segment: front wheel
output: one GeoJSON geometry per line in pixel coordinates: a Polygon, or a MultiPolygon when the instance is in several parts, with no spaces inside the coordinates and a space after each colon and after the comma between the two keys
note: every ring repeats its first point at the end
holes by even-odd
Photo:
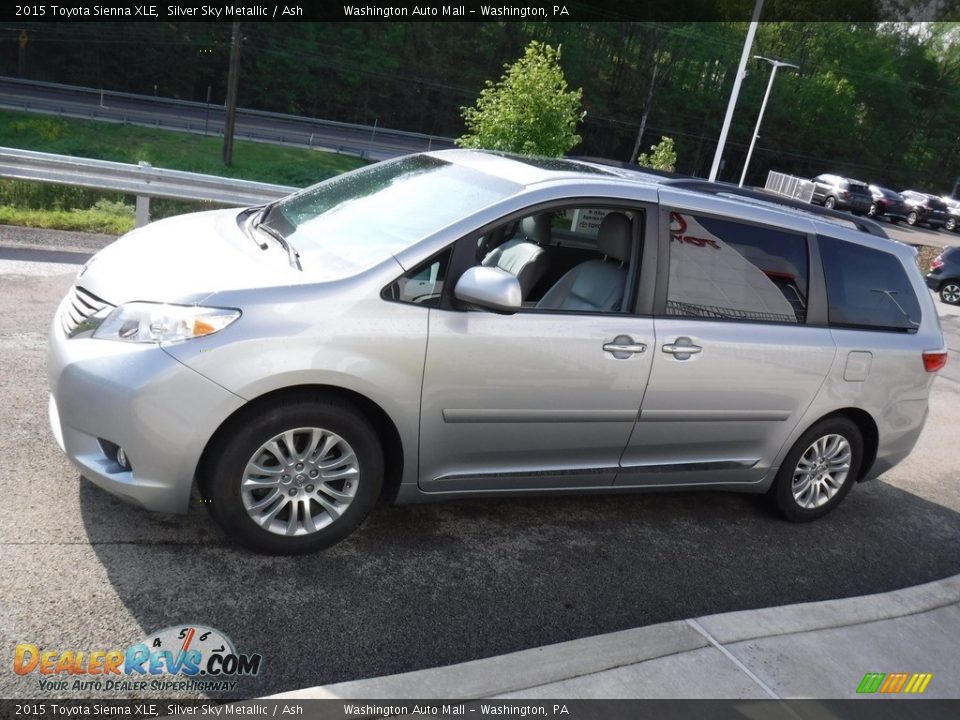
{"type": "Polygon", "coordinates": [[[878,207],[876,203],[871,203],[867,213],[869,217],[873,218],[878,215],[878,207]]]}
{"type": "Polygon", "coordinates": [[[955,217],[949,217],[945,222],[944,226],[948,231],[955,232],[957,228],[957,222],[955,217]]]}
{"type": "Polygon", "coordinates": [[[860,471],[863,453],[863,440],[859,429],[853,421],[843,416],[820,421],[801,436],[787,455],[778,473],[771,491],[771,496],[782,515],[792,522],[807,522],[820,518],[834,509],[850,490],[860,471]]]}
{"type": "Polygon", "coordinates": [[[230,537],[253,551],[269,554],[296,554],[312,552],[334,544],[357,528],[375,504],[382,486],[383,454],[376,432],[367,419],[351,405],[321,398],[274,404],[248,418],[214,448],[200,484],[213,517],[230,537]]]}
{"type": "Polygon", "coordinates": [[[960,282],[951,279],[942,285],[939,292],[940,299],[945,303],[952,304],[960,304],[960,282]]]}
{"type": "Polygon", "coordinates": [[[824,207],[828,209],[834,209],[836,204],[836,199],[832,196],[828,196],[825,200],[824,207]]]}
{"type": "Polygon", "coordinates": [[[906,218],[908,225],[912,226],[916,226],[919,221],[919,216],[914,210],[908,213],[907,218],[906,218]]]}

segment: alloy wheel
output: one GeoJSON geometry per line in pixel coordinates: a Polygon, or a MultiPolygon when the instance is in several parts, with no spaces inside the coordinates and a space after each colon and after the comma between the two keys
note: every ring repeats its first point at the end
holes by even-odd
{"type": "Polygon", "coordinates": [[[960,285],[954,282],[946,283],[941,289],[940,292],[941,299],[945,302],[952,304],[956,304],[960,303],[960,285]]]}
{"type": "Polygon", "coordinates": [[[262,528],[272,533],[287,536],[309,535],[327,527],[338,519],[354,500],[360,478],[359,464],[353,448],[339,435],[323,428],[302,427],[284,431],[265,442],[252,454],[245,468],[240,488],[243,505],[250,517],[262,528]]]}
{"type": "Polygon", "coordinates": [[[814,441],[802,454],[794,471],[792,482],[793,498],[800,507],[807,509],[819,508],[830,501],[843,486],[849,472],[852,455],[851,447],[846,438],[838,434],[827,434],[814,441]]]}

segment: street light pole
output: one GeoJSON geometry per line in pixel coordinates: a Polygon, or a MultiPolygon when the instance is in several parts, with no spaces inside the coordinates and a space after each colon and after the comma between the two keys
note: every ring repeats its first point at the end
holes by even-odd
{"type": "Polygon", "coordinates": [[[758,24],[764,0],[757,0],[748,30],[727,108],[709,176],[710,183],[716,181],[720,169],[724,148],[739,94],[742,81],[758,24]]]}
{"type": "Polygon", "coordinates": [[[763,60],[771,64],[772,68],[766,91],[762,103],[753,135],[751,140],[739,183],[739,187],[743,186],[745,178],[759,132],[763,117],[771,92],[778,69],[784,67],[799,69],[797,65],[774,60],[760,56],[754,56],[755,59],[763,60]]]}

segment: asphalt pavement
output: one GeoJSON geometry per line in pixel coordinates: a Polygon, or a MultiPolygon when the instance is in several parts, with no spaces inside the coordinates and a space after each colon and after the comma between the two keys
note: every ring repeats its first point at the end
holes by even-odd
{"type": "MultiPolygon", "coordinates": [[[[293,559],[254,556],[229,544],[199,505],[184,516],[150,514],[128,506],[81,479],[57,449],[46,422],[45,336],[56,305],[70,284],[82,255],[106,239],[0,228],[0,302],[0,486],[4,499],[0,507],[0,645],[7,658],[0,666],[0,697],[37,697],[37,679],[13,674],[9,657],[15,644],[29,641],[48,648],[123,648],[156,630],[183,623],[199,623],[223,630],[241,651],[263,654],[263,672],[242,682],[241,695],[255,696],[458,663],[650,625],[754,608],[843,598],[898,589],[960,574],[960,489],[954,417],[960,393],[960,309],[938,305],[951,352],[948,367],[935,381],[928,424],[912,456],[881,479],[856,487],[837,511],[816,523],[797,525],[781,521],[758,497],[710,492],[564,498],[466,501],[400,508],[378,507],[354,536],[321,554],[293,559]],[[9,258],[9,248],[76,253],[78,258],[9,258]]],[[[85,693],[68,690],[43,696],[81,698],[85,693]]]]}

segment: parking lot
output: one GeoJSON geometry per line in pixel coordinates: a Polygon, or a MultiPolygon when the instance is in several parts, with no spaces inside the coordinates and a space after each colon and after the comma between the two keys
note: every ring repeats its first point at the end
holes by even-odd
{"type": "MultiPolygon", "coordinates": [[[[323,554],[294,558],[261,558],[230,545],[198,505],[186,517],[151,514],[126,505],[83,480],[60,453],[48,429],[44,338],[58,301],[67,290],[85,249],[82,239],[68,238],[58,250],[45,235],[36,251],[22,249],[38,235],[18,236],[19,250],[2,248],[13,232],[0,227],[0,510],[0,574],[5,578],[0,599],[0,693],[5,697],[80,697],[79,692],[40,693],[35,675],[21,678],[11,671],[13,647],[22,641],[59,649],[119,649],[167,626],[193,623],[216,627],[231,637],[239,651],[264,655],[263,671],[242,683],[237,694],[248,696],[452,663],[642,625],[724,611],[843,597],[891,590],[960,573],[960,492],[956,413],[960,396],[960,308],[938,304],[951,361],[935,382],[927,428],[910,458],[877,481],[858,486],[836,512],[814,524],[784,523],[757,497],[715,493],[680,493],[595,497],[476,501],[376,510],[358,532],[323,554]]],[[[960,244],[960,236],[898,226],[891,234],[912,243],[960,244]]]]}

